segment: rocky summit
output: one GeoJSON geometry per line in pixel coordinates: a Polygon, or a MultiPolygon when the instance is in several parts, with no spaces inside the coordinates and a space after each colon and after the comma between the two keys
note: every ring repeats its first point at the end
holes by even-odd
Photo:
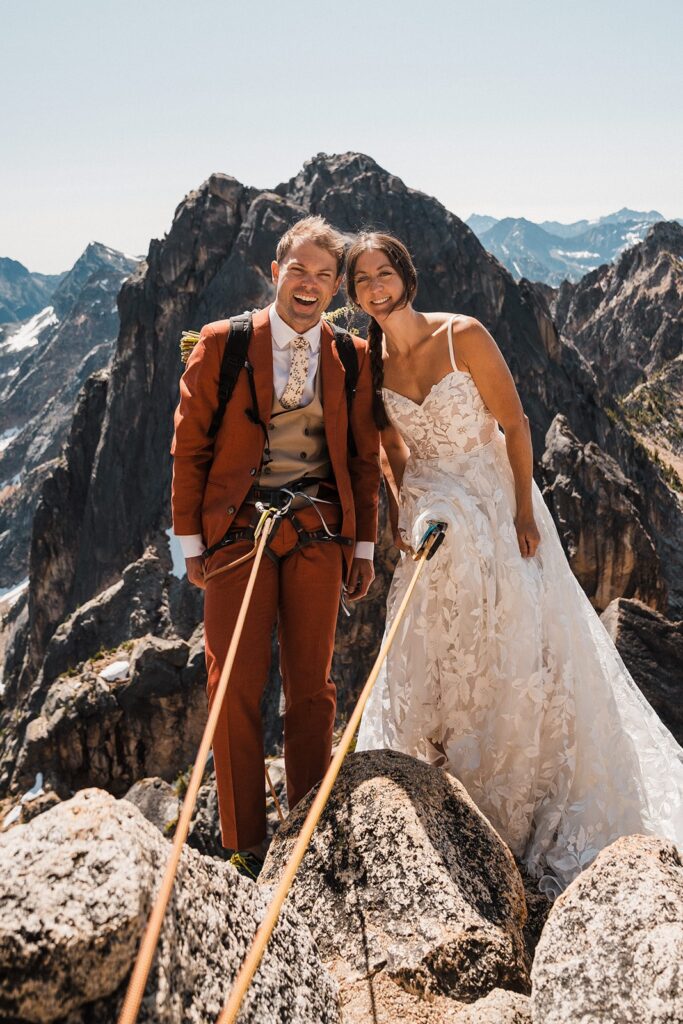
{"type": "MultiPolygon", "coordinates": [[[[237,1018],[243,1024],[397,1024],[560,1024],[587,1021],[603,1024],[674,1024],[682,1015],[683,869],[680,856],[671,844],[653,837],[634,836],[614,842],[552,905],[537,906],[540,897],[521,876],[510,853],[459,783],[441,770],[388,750],[351,755],[344,765],[237,1018]],[[533,915],[541,935],[531,944],[526,925],[533,915]]],[[[171,848],[168,840],[178,809],[177,793],[160,780],[149,779],[118,800],[99,789],[85,789],[69,800],[59,802],[0,836],[0,1019],[20,1024],[114,1024],[118,1017],[140,941],[171,848]]],[[[274,839],[258,885],[240,876],[229,863],[196,849],[185,848],[137,1019],[143,1024],[203,1024],[216,1020],[254,937],[311,802],[310,796],[291,816],[274,839]]],[[[217,828],[215,816],[204,817],[202,828],[217,828]]]]}
{"type": "MultiPolygon", "coordinates": [[[[392,750],[349,755],[336,785],[335,796],[324,813],[292,889],[290,902],[309,921],[324,963],[342,985],[343,999],[356,1007],[347,1020],[366,1020],[372,1003],[392,992],[392,983],[417,1002],[442,997],[468,1003],[498,987],[525,994],[529,989],[529,966],[523,936],[526,912],[523,884],[511,854],[459,783],[447,774],[392,750]]],[[[277,883],[312,801],[310,796],[297,807],[274,840],[258,885],[268,887],[277,883]]],[[[411,1000],[403,994],[406,1011],[411,1000]]]]}
{"type": "MultiPolygon", "coordinates": [[[[683,513],[674,462],[681,326],[679,228],[661,223],[616,262],[558,290],[516,279],[458,218],[360,153],[313,157],[291,181],[260,191],[217,172],[179,204],[167,237],[151,242],[147,258],[131,272],[111,251],[93,250],[60,284],[50,313],[18,337],[29,340],[17,373],[5,379],[1,459],[13,494],[34,494],[25,512],[23,562],[5,559],[0,587],[0,647],[5,646],[0,714],[1,1018],[18,1021],[106,1022],[116,1017],[206,714],[201,592],[189,585],[169,539],[172,417],[178,396],[180,332],[272,300],[269,267],[278,237],[292,222],[318,212],[348,236],[368,224],[393,231],[409,244],[421,274],[418,307],[474,314],[491,331],[509,362],[532,426],[537,476],[577,578],[622,652],[639,686],[672,729],[680,734],[680,622],[683,615],[683,513]],[[62,379],[67,363],[73,371],[60,396],[44,390],[44,379],[62,379]],[[622,321],[607,351],[598,341],[613,319],[622,321]],[[115,325],[97,344],[96,324],[115,325]],[[66,409],[58,434],[51,412],[66,409]]],[[[434,1024],[546,1024],[553,1020],[625,1020],[677,1020],[680,980],[664,954],[678,942],[680,864],[669,846],[645,840],[615,845],[550,908],[458,784],[442,772],[395,753],[351,756],[307,853],[274,944],[243,1019],[434,1024]],[[625,881],[647,947],[627,931],[622,940],[618,892],[625,881]],[[613,971],[638,976],[633,994],[603,978],[613,971]],[[611,914],[618,923],[601,958],[594,920],[608,934],[611,914]],[[577,947],[577,982],[566,980],[577,947]]],[[[173,905],[143,1006],[144,1020],[213,1020],[283,865],[307,805],[297,808],[276,836],[258,888],[227,866],[217,829],[215,779],[206,771],[173,905]]],[[[373,662],[382,633],[386,592],[395,561],[383,498],[373,594],[340,623],[333,670],[343,723],[373,662]]],[[[274,667],[264,700],[266,749],[275,756],[281,745],[278,680],[274,667]]],[[[21,521],[17,511],[0,523],[0,549],[21,521]]],[[[283,793],[283,764],[270,760],[274,786],[283,793]]]]}

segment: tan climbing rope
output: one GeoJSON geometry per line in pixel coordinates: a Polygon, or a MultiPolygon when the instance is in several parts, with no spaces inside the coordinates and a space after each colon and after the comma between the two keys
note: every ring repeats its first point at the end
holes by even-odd
{"type": "Polygon", "coordinates": [[[269,939],[277,922],[279,914],[331,792],[333,786],[352,741],[366,704],[384,661],[392,645],[425,562],[431,558],[443,539],[446,527],[444,523],[433,523],[427,530],[414,557],[418,564],[354,710],[341,738],[339,745],[310,808],[265,915],[234,983],[232,990],[216,1024],[234,1024],[242,1002],[260,962],[269,939]]]}
{"type": "Polygon", "coordinates": [[[267,764],[265,766],[265,772],[266,778],[270,791],[280,822],[284,822],[284,817],[280,803],[269,772],[267,764]]]}
{"type": "Polygon", "coordinates": [[[258,542],[254,554],[254,563],[248,581],[219,682],[190,779],[176,829],[173,843],[159,891],[156,897],[138,953],[119,1018],[118,1024],[132,1024],[136,1021],[145,987],[154,956],[164,916],[172,890],[182,849],[189,830],[192,815],[224,699],[260,564],[277,510],[264,509],[254,535],[258,542]]]}

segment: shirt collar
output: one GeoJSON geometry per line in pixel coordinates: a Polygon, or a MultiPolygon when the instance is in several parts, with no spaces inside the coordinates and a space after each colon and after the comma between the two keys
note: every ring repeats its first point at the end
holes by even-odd
{"type": "MultiPolygon", "coordinates": [[[[282,349],[287,348],[293,339],[299,336],[295,331],[280,318],[275,309],[275,303],[272,303],[269,310],[269,315],[272,339],[277,348],[282,349]]],[[[303,334],[309,345],[312,352],[316,353],[320,346],[322,326],[320,321],[303,334]]]]}

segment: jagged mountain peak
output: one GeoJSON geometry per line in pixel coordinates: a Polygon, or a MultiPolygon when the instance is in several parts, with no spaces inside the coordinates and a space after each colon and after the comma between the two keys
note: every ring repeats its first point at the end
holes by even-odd
{"type": "MultiPolygon", "coordinates": [[[[328,201],[331,194],[347,193],[353,187],[360,196],[359,181],[364,183],[364,191],[373,196],[390,192],[398,194],[414,193],[401,179],[387,171],[368,155],[358,152],[350,151],[342,154],[319,154],[305,162],[301,171],[287,182],[277,186],[274,192],[327,217],[333,204],[328,201]]],[[[336,211],[338,227],[356,230],[362,225],[352,210],[339,222],[340,211],[336,211]]]]}
{"type": "Polygon", "coordinates": [[[644,211],[637,211],[627,207],[623,207],[616,212],[601,217],[592,223],[605,223],[633,221],[659,221],[664,220],[663,215],[656,210],[644,211]]]}
{"type": "MultiPolygon", "coordinates": [[[[683,227],[677,221],[660,221],[651,226],[644,238],[623,251],[614,265],[605,268],[603,276],[605,280],[622,282],[637,273],[641,278],[643,273],[654,274],[662,259],[670,262],[671,256],[680,261],[683,256],[683,227]]],[[[683,278],[679,270],[676,275],[677,279],[683,278]]]]}
{"type": "Polygon", "coordinates": [[[52,296],[52,302],[58,315],[62,315],[71,308],[87,281],[95,274],[110,272],[127,275],[131,273],[139,261],[139,257],[132,257],[111,248],[99,242],[91,241],[62,280],[52,296]]]}
{"type": "Polygon", "coordinates": [[[683,255],[683,225],[677,221],[668,221],[662,220],[652,225],[644,241],[644,246],[651,248],[671,248],[676,255],[683,255]]]}

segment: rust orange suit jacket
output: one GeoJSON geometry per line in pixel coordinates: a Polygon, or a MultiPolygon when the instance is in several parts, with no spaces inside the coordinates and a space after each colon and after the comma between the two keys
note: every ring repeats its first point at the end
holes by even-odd
{"type": "MultiPolygon", "coordinates": [[[[205,326],[189,360],[180,385],[180,401],[175,414],[175,432],[171,452],[174,457],[172,496],[173,524],[175,535],[201,534],[208,548],[223,537],[260,471],[265,436],[260,426],[251,422],[244,411],[252,406],[246,371],[241,371],[215,440],[208,437],[208,431],[217,403],[220,368],[229,329],[228,319],[205,326]]],[[[344,384],[345,370],[337,352],[332,329],[323,321],[320,354],[320,365],[325,433],[343,514],[341,534],[355,541],[376,541],[379,481],[379,436],[372,417],[372,384],[367,343],[354,337],[359,367],[357,388],[351,411],[351,424],[358,453],[352,458],[347,449],[347,407],[344,384]]],[[[249,356],[254,375],[260,417],[268,426],[273,402],[273,361],[268,307],[254,314],[249,356]]],[[[353,556],[353,544],[342,548],[349,566],[353,556]]]]}

